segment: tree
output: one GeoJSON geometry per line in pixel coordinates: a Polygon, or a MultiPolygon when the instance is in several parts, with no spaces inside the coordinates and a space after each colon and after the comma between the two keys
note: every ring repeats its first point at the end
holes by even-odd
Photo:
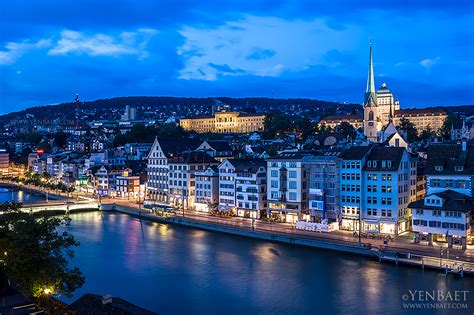
{"type": "Polygon", "coordinates": [[[57,147],[63,148],[65,147],[67,143],[67,139],[69,136],[69,135],[61,131],[55,134],[54,135],[54,142],[57,147]]]}
{"type": "Polygon", "coordinates": [[[445,139],[450,139],[451,135],[451,130],[452,126],[460,121],[458,115],[448,115],[448,116],[445,120],[441,129],[441,136],[445,139]]]}
{"type": "Polygon", "coordinates": [[[420,140],[426,141],[434,137],[436,134],[431,128],[430,126],[427,126],[427,128],[422,130],[422,131],[419,136],[420,140]]]}
{"type": "Polygon", "coordinates": [[[337,131],[345,138],[350,137],[350,139],[354,139],[355,138],[357,133],[355,129],[352,125],[347,122],[343,122],[337,127],[337,131]]]}
{"type": "Polygon", "coordinates": [[[400,120],[400,122],[398,128],[406,132],[408,142],[411,142],[416,141],[417,137],[417,130],[414,124],[404,117],[400,120]]]}
{"type": "Polygon", "coordinates": [[[68,258],[74,258],[72,247],[80,245],[67,231],[61,232],[57,230],[66,223],[66,219],[44,215],[38,216],[20,211],[21,203],[12,202],[0,204],[0,210],[2,214],[0,218],[0,256],[3,263],[3,269],[8,278],[18,285],[29,295],[37,298],[51,293],[71,297],[73,292],[84,284],[84,277],[77,267],[72,268],[68,267],[68,258]]]}

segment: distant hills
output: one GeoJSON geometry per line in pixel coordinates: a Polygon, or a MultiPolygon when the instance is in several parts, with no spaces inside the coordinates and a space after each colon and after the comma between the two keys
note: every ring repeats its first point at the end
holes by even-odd
{"type": "MultiPolygon", "coordinates": [[[[115,119],[120,118],[120,113],[127,104],[136,108],[141,118],[166,118],[171,115],[179,117],[189,117],[212,114],[213,106],[221,104],[227,104],[231,106],[232,110],[249,112],[282,113],[292,116],[317,117],[322,117],[330,115],[362,114],[362,106],[358,104],[344,104],[319,100],[298,98],[290,99],[255,98],[240,98],[220,97],[194,98],[154,96],[132,96],[128,97],[120,97],[84,102],[80,104],[81,116],[85,119],[115,119]]],[[[0,123],[4,124],[11,120],[34,116],[37,119],[73,119],[75,106],[73,102],[69,102],[56,105],[37,106],[0,116],[0,123]]],[[[469,115],[474,115],[474,105],[464,105],[462,106],[442,106],[449,114],[462,113],[469,115]]]]}

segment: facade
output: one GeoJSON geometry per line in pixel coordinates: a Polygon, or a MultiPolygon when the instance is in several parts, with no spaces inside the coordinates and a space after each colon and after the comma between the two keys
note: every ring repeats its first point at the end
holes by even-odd
{"type": "Polygon", "coordinates": [[[309,220],[308,201],[308,177],[306,168],[303,161],[304,154],[300,152],[294,153],[282,153],[276,157],[267,159],[267,216],[274,220],[278,220],[282,222],[295,223],[299,220],[309,220]]]}
{"type": "Polygon", "coordinates": [[[195,202],[194,205],[196,211],[207,212],[216,209],[219,202],[219,175],[218,168],[214,165],[209,167],[205,170],[200,172],[195,172],[196,184],[195,202]]]}
{"type": "Polygon", "coordinates": [[[339,193],[340,186],[339,181],[339,170],[342,150],[329,150],[327,151],[317,152],[311,155],[303,157],[303,159],[308,171],[309,182],[308,201],[308,206],[312,222],[319,222],[324,219],[327,219],[331,222],[339,221],[340,216],[339,193]]]}
{"type": "Polygon", "coordinates": [[[363,170],[362,212],[363,220],[363,231],[388,234],[399,234],[409,230],[411,225],[410,217],[410,213],[407,208],[410,201],[411,194],[416,195],[414,191],[416,188],[416,165],[412,168],[412,162],[408,153],[405,148],[399,147],[374,147],[369,154],[363,170]]]}
{"type": "Polygon", "coordinates": [[[237,216],[258,219],[266,212],[267,202],[266,204],[267,196],[266,192],[267,184],[266,162],[263,160],[251,160],[247,161],[244,161],[237,163],[235,172],[236,172],[235,182],[236,186],[236,212],[237,216]]]}
{"type": "Polygon", "coordinates": [[[423,108],[419,109],[411,109],[399,110],[395,111],[393,122],[398,126],[403,118],[408,120],[415,125],[416,128],[419,133],[424,130],[428,129],[428,128],[435,132],[442,128],[445,121],[448,116],[447,112],[441,108],[423,108]]]}
{"type": "Polygon", "coordinates": [[[364,117],[361,115],[346,115],[342,116],[328,116],[321,120],[319,123],[320,126],[326,126],[332,128],[330,129],[334,129],[342,123],[344,122],[348,123],[354,127],[356,129],[363,128],[364,124],[364,117]]]}
{"type": "Polygon", "coordinates": [[[251,114],[245,114],[237,112],[217,112],[212,116],[208,117],[186,118],[180,120],[180,126],[187,131],[194,131],[200,133],[249,133],[257,131],[263,131],[264,129],[265,115],[251,114]]]}
{"type": "Polygon", "coordinates": [[[168,186],[168,174],[169,170],[168,166],[169,160],[181,152],[189,150],[193,150],[198,147],[199,143],[198,141],[191,139],[166,139],[164,138],[160,139],[156,138],[147,157],[147,177],[148,175],[147,187],[148,199],[156,203],[159,203],[167,205],[169,201],[168,195],[169,191],[168,186]]]}
{"type": "Polygon", "coordinates": [[[217,161],[206,153],[201,151],[186,151],[172,157],[169,161],[168,185],[169,189],[169,204],[175,207],[187,209],[195,208],[194,207],[196,196],[196,172],[201,172],[212,166],[218,165],[218,161],[217,161]]]}
{"type": "Polygon", "coordinates": [[[122,175],[116,177],[116,188],[117,196],[125,198],[140,198],[140,177],[137,175],[132,175],[132,173],[127,170],[122,173],[122,175]]]}
{"type": "Polygon", "coordinates": [[[409,206],[412,210],[413,230],[416,234],[415,242],[427,241],[430,246],[434,241],[447,242],[450,247],[454,244],[460,244],[464,249],[472,234],[470,217],[474,209],[473,196],[474,166],[474,147],[463,140],[461,144],[434,144],[429,147],[427,153],[427,162],[425,171],[426,181],[426,198],[411,203],[409,206]]]}
{"type": "Polygon", "coordinates": [[[341,211],[341,227],[342,229],[354,231],[359,229],[359,225],[362,224],[359,220],[361,216],[360,210],[362,206],[362,198],[364,198],[363,190],[364,184],[362,171],[366,161],[373,146],[362,146],[360,147],[353,147],[345,151],[341,156],[339,177],[340,189],[340,202],[339,200],[341,211]]]}
{"type": "Polygon", "coordinates": [[[0,148],[0,177],[7,177],[9,174],[9,153],[4,148],[0,148]]]}
{"type": "Polygon", "coordinates": [[[218,209],[222,211],[235,211],[236,203],[236,187],[235,183],[236,173],[236,167],[234,166],[235,160],[226,160],[218,166],[219,180],[219,202],[218,209]]]}

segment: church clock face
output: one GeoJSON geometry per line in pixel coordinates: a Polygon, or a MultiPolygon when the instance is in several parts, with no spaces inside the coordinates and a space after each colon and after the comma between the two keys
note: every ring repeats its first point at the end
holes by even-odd
{"type": "Polygon", "coordinates": [[[373,122],[369,122],[368,124],[371,128],[374,124],[373,122]]]}

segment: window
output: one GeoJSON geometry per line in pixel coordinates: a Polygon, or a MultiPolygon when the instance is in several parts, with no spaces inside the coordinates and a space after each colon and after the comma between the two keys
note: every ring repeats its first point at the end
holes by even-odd
{"type": "Polygon", "coordinates": [[[271,188],[278,188],[278,181],[276,180],[271,180],[271,188]]]}
{"type": "Polygon", "coordinates": [[[436,171],[443,171],[443,166],[439,165],[436,165],[435,168],[436,171]]]}
{"type": "Polygon", "coordinates": [[[289,178],[297,178],[297,172],[295,171],[289,171],[289,178]]]}
{"type": "Polygon", "coordinates": [[[297,182],[295,181],[289,181],[289,188],[292,189],[297,189],[297,182]]]}
{"type": "Polygon", "coordinates": [[[271,170],[271,177],[278,177],[278,170],[271,170]]]}
{"type": "Polygon", "coordinates": [[[375,112],[371,111],[369,113],[369,119],[367,120],[373,121],[374,119],[374,113],[375,112]]]}
{"type": "Polygon", "coordinates": [[[463,166],[455,166],[455,171],[461,172],[462,170],[463,172],[463,166]]]}
{"type": "Polygon", "coordinates": [[[416,209],[415,212],[417,215],[423,215],[423,209],[416,209]]]}
{"type": "Polygon", "coordinates": [[[296,201],[297,197],[297,196],[296,192],[290,192],[289,195],[289,200],[296,201]]]}

